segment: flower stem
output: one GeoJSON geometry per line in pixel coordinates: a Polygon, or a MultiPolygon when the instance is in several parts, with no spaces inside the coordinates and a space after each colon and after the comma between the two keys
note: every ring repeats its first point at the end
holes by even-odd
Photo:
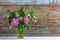
{"type": "Polygon", "coordinates": [[[19,28],[18,29],[18,38],[24,38],[24,31],[23,27],[19,28]]]}

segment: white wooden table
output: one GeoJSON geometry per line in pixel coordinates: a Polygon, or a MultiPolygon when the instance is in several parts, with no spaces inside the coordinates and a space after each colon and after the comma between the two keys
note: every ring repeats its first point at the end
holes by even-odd
{"type": "Polygon", "coordinates": [[[60,40],[60,37],[24,37],[24,39],[17,39],[17,37],[15,36],[9,36],[3,37],[4,36],[0,37],[0,40],[60,40]]]}

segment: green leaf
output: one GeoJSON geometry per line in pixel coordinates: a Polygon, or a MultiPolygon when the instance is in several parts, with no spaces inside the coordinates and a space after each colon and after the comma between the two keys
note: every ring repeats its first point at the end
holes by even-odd
{"type": "Polygon", "coordinates": [[[11,23],[11,19],[14,18],[15,18],[15,13],[13,12],[9,12],[8,22],[11,23]]]}
{"type": "Polygon", "coordinates": [[[28,27],[28,23],[27,25],[25,22],[24,27],[28,27]]]}
{"type": "Polygon", "coordinates": [[[12,22],[10,21],[12,20],[8,19],[9,24],[12,22]]]}
{"type": "Polygon", "coordinates": [[[24,12],[23,8],[20,9],[16,12],[20,13],[18,14],[23,17],[24,15],[25,17],[25,10],[24,12]]]}
{"type": "Polygon", "coordinates": [[[21,20],[20,23],[22,25],[24,25],[24,20],[21,20]]]}
{"type": "Polygon", "coordinates": [[[28,25],[28,23],[25,23],[24,20],[21,20],[20,23],[22,25],[25,27],[29,26],[28,25]]]}
{"type": "Polygon", "coordinates": [[[21,27],[22,28],[21,24],[19,24],[18,27],[19,31],[21,27]]]}
{"type": "Polygon", "coordinates": [[[31,11],[30,14],[31,20],[34,18],[33,15],[34,17],[33,12],[34,11],[31,11]]]}
{"type": "Polygon", "coordinates": [[[27,27],[28,31],[30,31],[30,27],[27,27]]]}
{"type": "Polygon", "coordinates": [[[9,12],[9,16],[13,16],[11,17],[15,16],[15,12],[9,12]]]}
{"type": "Polygon", "coordinates": [[[19,31],[23,30],[24,27],[20,24],[18,25],[18,29],[19,31]]]}

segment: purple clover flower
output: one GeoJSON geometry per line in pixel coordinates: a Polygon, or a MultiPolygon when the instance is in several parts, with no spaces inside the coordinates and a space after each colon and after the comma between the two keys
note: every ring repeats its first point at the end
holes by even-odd
{"type": "Polygon", "coordinates": [[[29,16],[24,16],[24,18],[23,18],[25,23],[28,23],[30,20],[29,16]]]}
{"type": "Polygon", "coordinates": [[[11,21],[11,24],[15,27],[19,25],[19,20],[15,18],[14,17],[11,21]]]}

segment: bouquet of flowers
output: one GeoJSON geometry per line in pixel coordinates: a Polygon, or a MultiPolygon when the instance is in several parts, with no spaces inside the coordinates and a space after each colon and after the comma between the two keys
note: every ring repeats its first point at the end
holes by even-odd
{"type": "Polygon", "coordinates": [[[28,27],[28,26],[31,22],[36,21],[36,17],[34,16],[33,11],[31,11],[28,13],[25,12],[27,11],[24,11],[23,7],[18,10],[15,10],[7,12],[9,13],[8,21],[10,26],[10,27],[15,28],[19,29],[18,30],[18,38],[23,38],[24,36],[24,28],[27,27],[28,27]]]}

